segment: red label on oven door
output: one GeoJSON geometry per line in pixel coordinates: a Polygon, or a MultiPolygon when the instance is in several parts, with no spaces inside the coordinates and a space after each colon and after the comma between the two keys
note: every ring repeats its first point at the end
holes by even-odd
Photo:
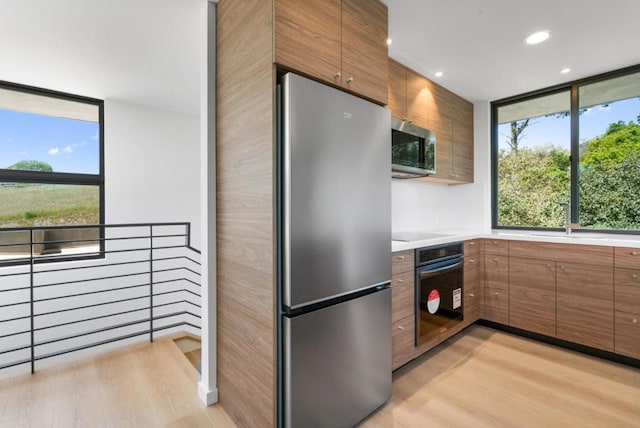
{"type": "Polygon", "coordinates": [[[430,314],[435,314],[439,308],[440,304],[440,296],[439,292],[435,289],[434,289],[429,292],[427,299],[427,308],[430,314]]]}

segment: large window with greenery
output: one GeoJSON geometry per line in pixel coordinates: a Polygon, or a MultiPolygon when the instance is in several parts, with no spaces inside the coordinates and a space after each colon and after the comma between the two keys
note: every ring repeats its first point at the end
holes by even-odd
{"type": "Polygon", "coordinates": [[[492,155],[493,191],[493,228],[563,228],[565,224],[566,207],[569,207],[571,220],[585,230],[640,232],[640,66],[492,103],[493,143],[492,155]]]}
{"type": "MultiPolygon", "coordinates": [[[[20,238],[16,228],[97,224],[104,224],[104,213],[103,120],[103,101],[0,82],[0,243],[7,244],[20,238]]],[[[0,253],[21,252],[24,248],[1,246],[0,253]]],[[[74,236],[79,231],[71,231],[56,240],[62,240],[74,236]]],[[[97,238],[98,228],[88,230],[87,234],[97,238]]]]}

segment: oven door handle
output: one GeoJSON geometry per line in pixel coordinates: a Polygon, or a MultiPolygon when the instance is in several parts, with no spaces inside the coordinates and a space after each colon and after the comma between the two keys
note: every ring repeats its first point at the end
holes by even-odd
{"type": "Polygon", "coordinates": [[[459,261],[454,264],[434,269],[426,269],[420,271],[420,280],[432,277],[436,275],[450,271],[458,268],[462,266],[463,262],[459,261]]]}

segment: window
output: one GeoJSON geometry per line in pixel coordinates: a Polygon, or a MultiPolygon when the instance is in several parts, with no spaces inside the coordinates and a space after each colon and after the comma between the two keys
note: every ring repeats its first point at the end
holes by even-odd
{"type": "Polygon", "coordinates": [[[493,228],[563,228],[565,223],[565,204],[570,207],[571,220],[585,230],[640,232],[640,66],[492,103],[492,120],[493,228]]]}
{"type": "MultiPolygon", "coordinates": [[[[24,252],[25,248],[5,246],[13,242],[25,242],[20,234],[10,229],[28,227],[61,226],[104,223],[103,119],[103,101],[96,100],[0,82],[0,245],[0,255],[24,252]]],[[[66,234],[59,232],[49,232],[59,240],[72,239],[79,232],[69,230],[66,234]]],[[[99,228],[92,228],[90,233],[82,236],[99,237],[99,228]]],[[[67,242],[66,247],[77,246],[67,242]]],[[[50,249],[51,253],[62,248],[50,249]]],[[[49,240],[45,235],[42,240],[49,240]]]]}

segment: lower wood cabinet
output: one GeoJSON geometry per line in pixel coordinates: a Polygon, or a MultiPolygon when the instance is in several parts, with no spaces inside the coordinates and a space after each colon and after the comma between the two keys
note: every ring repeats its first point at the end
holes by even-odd
{"type": "Polygon", "coordinates": [[[474,240],[464,242],[464,285],[463,308],[464,323],[473,323],[482,317],[483,295],[483,282],[484,270],[483,265],[484,258],[482,246],[482,240],[474,240]]]}
{"type": "Polygon", "coordinates": [[[415,318],[413,314],[393,323],[392,326],[392,370],[394,370],[415,358],[415,318]]]}
{"type": "Polygon", "coordinates": [[[615,314],[615,352],[619,354],[638,359],[640,359],[640,315],[616,311],[615,314]]]}
{"type": "Polygon", "coordinates": [[[557,300],[557,338],[612,352],[614,351],[614,293],[613,268],[573,263],[558,262],[556,272],[557,300]]]}
{"type": "Polygon", "coordinates": [[[556,265],[555,261],[536,260],[514,257],[509,257],[509,325],[518,328],[554,337],[556,336],[556,265]]]}
{"type": "Polygon", "coordinates": [[[415,357],[415,279],[414,250],[406,250],[408,251],[397,252],[392,254],[392,278],[391,282],[392,298],[392,369],[396,369],[409,361],[415,357]]]}
{"type": "Polygon", "coordinates": [[[509,269],[508,256],[502,256],[490,254],[485,254],[484,306],[484,319],[495,322],[507,325],[509,321],[509,269]]]}

